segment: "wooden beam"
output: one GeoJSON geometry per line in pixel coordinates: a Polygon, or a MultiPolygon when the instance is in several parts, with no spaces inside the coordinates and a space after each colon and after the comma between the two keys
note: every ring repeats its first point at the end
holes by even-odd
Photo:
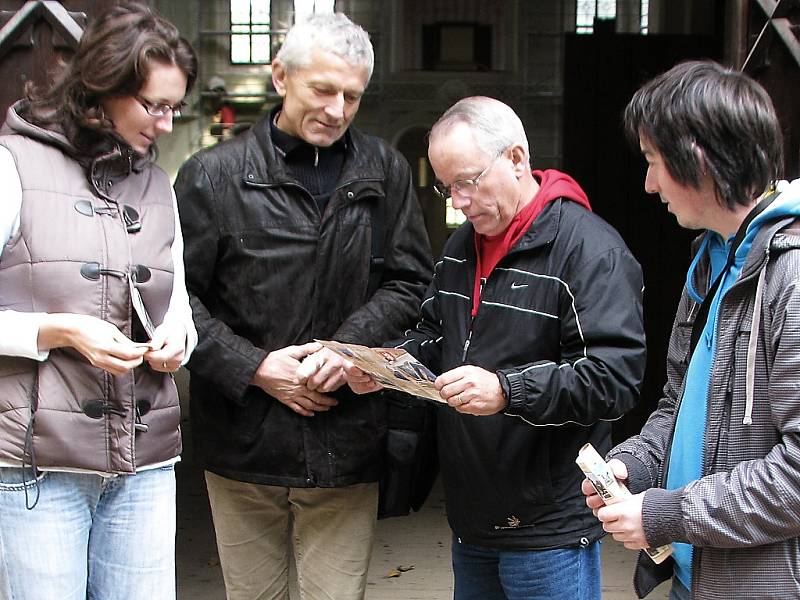
{"type": "Polygon", "coordinates": [[[83,15],[83,13],[69,13],[60,2],[53,0],[28,0],[0,30],[0,59],[12,48],[17,37],[34,25],[38,20],[43,18],[58,35],[72,48],[76,48],[81,38],[83,31],[81,26],[72,15],[83,15]]]}
{"type": "Polygon", "coordinates": [[[41,1],[28,0],[0,30],[0,59],[9,51],[17,37],[30,26],[37,19],[42,7],[41,1]]]}
{"type": "Polygon", "coordinates": [[[43,16],[55,31],[60,34],[67,43],[73,48],[77,48],[83,33],[83,29],[61,3],[54,0],[45,0],[43,3],[43,16]]]}

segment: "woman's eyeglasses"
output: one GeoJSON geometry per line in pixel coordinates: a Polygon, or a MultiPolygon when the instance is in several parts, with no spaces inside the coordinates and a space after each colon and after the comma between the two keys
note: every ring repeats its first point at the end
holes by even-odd
{"type": "Polygon", "coordinates": [[[135,98],[150,116],[161,118],[169,112],[171,113],[173,118],[179,118],[183,109],[185,108],[186,103],[182,101],[174,105],[154,103],[138,95],[135,98]]]}

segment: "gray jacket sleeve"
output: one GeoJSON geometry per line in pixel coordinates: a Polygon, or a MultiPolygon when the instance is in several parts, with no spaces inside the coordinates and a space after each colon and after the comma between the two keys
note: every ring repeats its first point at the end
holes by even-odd
{"type": "MultiPolygon", "coordinates": [[[[650,489],[645,493],[642,516],[647,540],[653,547],[674,541],[686,542],[701,547],[729,548],[765,545],[800,536],[800,494],[797,489],[800,478],[800,405],[797,401],[797,391],[800,387],[800,292],[795,284],[800,277],[799,260],[782,262],[770,272],[771,290],[764,295],[763,309],[765,314],[762,356],[766,359],[765,378],[756,383],[756,402],[769,402],[768,422],[756,420],[741,430],[729,431],[720,451],[733,466],[724,469],[712,464],[709,474],[676,490],[650,489]],[[747,444],[774,438],[775,443],[764,456],[738,460],[738,456],[747,454],[747,444]]],[[[659,458],[668,455],[674,420],[675,400],[661,404],[639,436],[617,447],[609,454],[633,466],[637,460],[653,478],[651,486],[661,480],[659,458]]],[[[745,401],[736,393],[731,401],[735,404],[745,401]]]]}

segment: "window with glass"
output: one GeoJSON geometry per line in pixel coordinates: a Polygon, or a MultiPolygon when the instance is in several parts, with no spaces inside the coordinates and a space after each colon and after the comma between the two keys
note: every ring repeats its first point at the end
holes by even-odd
{"type": "Polygon", "coordinates": [[[300,22],[315,14],[326,13],[330,13],[334,12],[335,0],[294,0],[295,22],[300,22]]]}
{"type": "Polygon", "coordinates": [[[641,34],[646,35],[649,31],[649,0],[641,0],[640,17],[640,24],[639,28],[641,34]]]}
{"type": "MultiPolygon", "coordinates": [[[[266,64],[272,61],[272,36],[274,32],[272,28],[272,13],[273,3],[269,0],[230,0],[230,17],[231,31],[230,46],[231,52],[230,59],[233,64],[266,64]]],[[[334,12],[335,0],[293,0],[294,22],[301,22],[314,14],[334,12]]],[[[277,11],[283,5],[279,4],[277,11]]]]}
{"type": "Polygon", "coordinates": [[[614,19],[616,16],[616,0],[576,0],[576,33],[589,34],[594,33],[594,25],[595,19],[614,19]]]}
{"type": "MultiPolygon", "coordinates": [[[[595,19],[608,20],[617,18],[617,0],[576,0],[576,25],[575,32],[581,34],[590,34],[594,33],[595,19]]],[[[645,35],[649,33],[649,0],[640,0],[639,7],[639,33],[645,35]]]]}
{"type": "Polygon", "coordinates": [[[271,2],[267,0],[230,0],[231,40],[230,48],[231,52],[231,64],[266,64],[271,62],[271,2]]]}

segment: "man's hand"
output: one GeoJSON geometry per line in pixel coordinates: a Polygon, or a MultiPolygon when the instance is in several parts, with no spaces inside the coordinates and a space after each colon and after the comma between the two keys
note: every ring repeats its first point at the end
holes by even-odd
{"type": "MultiPolygon", "coordinates": [[[[581,490],[586,497],[586,504],[592,510],[594,515],[598,517],[598,509],[605,505],[601,497],[588,479],[584,479],[581,485],[581,490]]],[[[608,463],[609,467],[614,475],[623,485],[628,477],[628,473],[626,465],[621,461],[617,459],[611,459],[608,463]]]]}
{"type": "Polygon", "coordinates": [[[304,384],[310,390],[327,393],[337,390],[346,382],[343,366],[345,362],[343,358],[328,348],[322,347],[320,350],[308,356],[303,362],[312,361],[312,366],[307,373],[298,373],[299,383],[304,384]]]}
{"type": "Polygon", "coordinates": [[[347,383],[353,392],[357,394],[363,394],[376,392],[384,388],[378,381],[376,381],[368,374],[364,372],[349,361],[344,361],[344,371],[347,383]]]}
{"type": "Polygon", "coordinates": [[[290,346],[269,353],[259,366],[251,382],[302,416],[312,417],[318,411],[326,411],[339,403],[334,398],[313,390],[309,390],[305,385],[300,383],[297,373],[301,360],[308,355],[318,351],[322,345],[313,342],[298,346],[290,346]]]}
{"type": "Polygon", "coordinates": [[[470,365],[464,365],[443,373],[435,380],[434,384],[441,397],[459,412],[476,415],[490,415],[500,412],[509,404],[502,391],[497,375],[482,368],[470,365]]]}
{"type": "Polygon", "coordinates": [[[621,502],[599,508],[596,515],[603,524],[603,528],[606,532],[611,533],[614,539],[623,543],[626,548],[634,550],[643,549],[649,547],[642,524],[642,505],[645,492],[641,492],[621,502]]]}

